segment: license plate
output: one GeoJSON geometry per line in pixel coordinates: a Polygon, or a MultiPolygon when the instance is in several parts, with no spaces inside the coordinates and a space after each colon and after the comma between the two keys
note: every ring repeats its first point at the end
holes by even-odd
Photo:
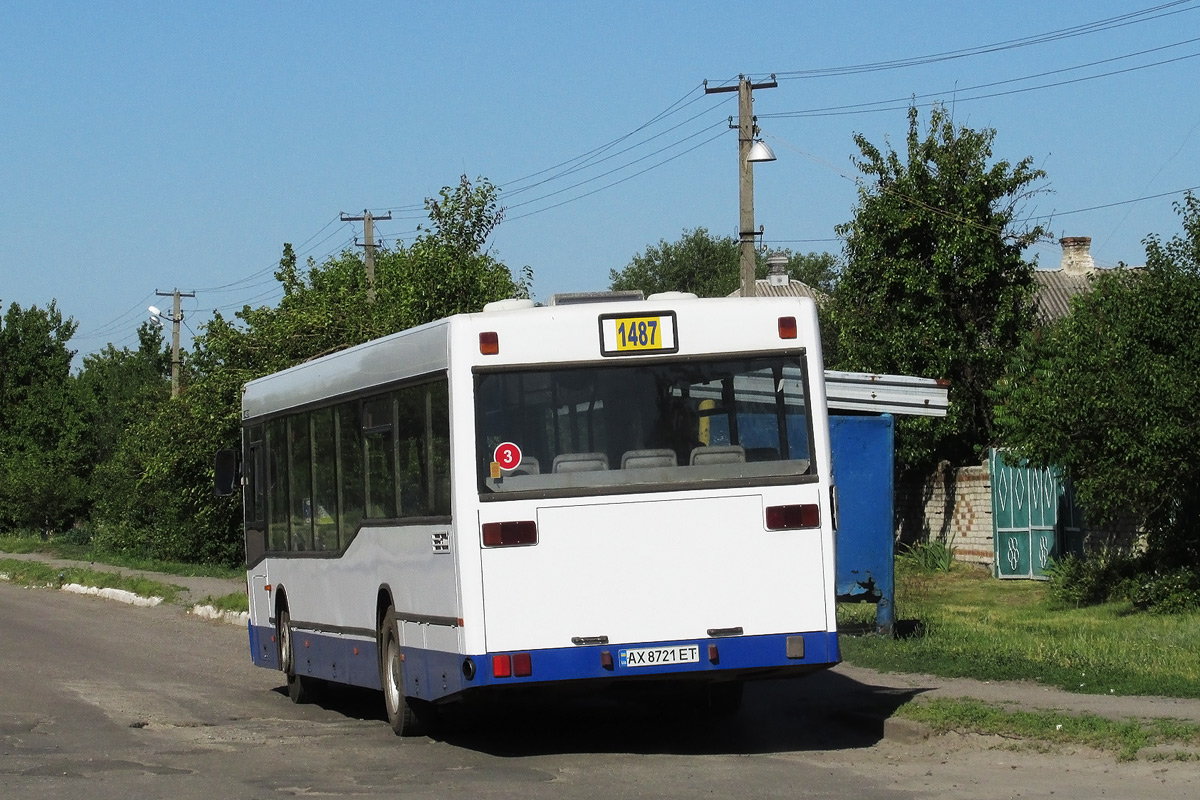
{"type": "Polygon", "coordinates": [[[636,315],[614,315],[601,317],[601,350],[603,355],[622,355],[677,351],[675,323],[675,315],[671,312],[658,314],[636,315]]]}
{"type": "Polygon", "coordinates": [[[624,668],[645,667],[678,664],[699,663],[699,650],[698,645],[682,645],[678,646],[643,648],[620,650],[618,654],[620,666],[624,668]]]}

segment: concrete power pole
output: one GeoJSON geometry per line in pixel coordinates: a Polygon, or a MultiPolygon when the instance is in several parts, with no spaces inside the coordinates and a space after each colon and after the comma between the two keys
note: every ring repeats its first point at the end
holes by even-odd
{"type": "Polygon", "coordinates": [[[755,89],[775,88],[779,86],[773,75],[768,82],[754,83],[744,75],[739,77],[737,86],[716,87],[710,88],[705,81],[705,94],[738,91],[739,189],[739,241],[741,292],[742,297],[751,297],[756,295],[755,272],[756,267],[753,193],[753,168],[748,156],[757,131],[756,119],[753,114],[752,93],[755,89]]]}
{"type": "Polygon", "coordinates": [[[161,292],[156,289],[154,293],[158,296],[173,296],[173,312],[170,318],[172,325],[172,344],[171,393],[172,398],[178,397],[180,390],[180,325],[183,319],[181,308],[181,297],[195,298],[195,292],[180,292],[177,288],[171,292],[161,292]]]}
{"type": "Polygon", "coordinates": [[[373,305],[375,300],[374,251],[375,247],[373,231],[373,220],[392,220],[391,211],[384,216],[373,216],[369,210],[365,210],[361,216],[352,216],[342,212],[339,219],[344,222],[361,221],[364,225],[364,255],[367,285],[367,303],[373,305]]]}

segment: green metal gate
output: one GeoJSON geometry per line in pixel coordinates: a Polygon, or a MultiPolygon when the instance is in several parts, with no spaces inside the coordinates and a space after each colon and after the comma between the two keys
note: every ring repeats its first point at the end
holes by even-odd
{"type": "Polygon", "coordinates": [[[1053,558],[1071,552],[1080,553],[1082,549],[1082,517],[1069,484],[1057,468],[1036,468],[1006,463],[1001,451],[992,448],[989,456],[992,493],[995,572],[998,578],[1025,578],[1044,579],[1053,558]]]}

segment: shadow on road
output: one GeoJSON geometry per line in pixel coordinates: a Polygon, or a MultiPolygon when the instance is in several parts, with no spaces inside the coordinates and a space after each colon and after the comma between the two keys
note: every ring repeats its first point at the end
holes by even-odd
{"type": "MultiPolygon", "coordinates": [[[[885,720],[922,690],[868,685],[830,670],[795,680],[748,682],[740,713],[724,719],[702,715],[684,706],[613,697],[526,697],[476,704],[460,704],[441,709],[432,737],[451,745],[502,757],[579,753],[688,754],[752,754],[814,750],[867,748],[882,740],[885,720]]],[[[383,733],[389,735],[380,692],[331,686],[317,701],[326,709],[354,719],[379,722],[383,733]]]]}

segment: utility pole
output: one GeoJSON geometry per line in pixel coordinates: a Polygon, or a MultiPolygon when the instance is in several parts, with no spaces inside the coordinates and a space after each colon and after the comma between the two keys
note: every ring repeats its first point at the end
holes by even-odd
{"type": "MultiPolygon", "coordinates": [[[[744,75],[739,75],[738,86],[708,87],[705,80],[705,94],[732,92],[738,91],[738,109],[739,199],[739,240],[741,291],[743,298],[756,296],[755,273],[756,266],[753,194],[753,173],[752,164],[748,157],[752,143],[758,131],[752,105],[752,92],[756,89],[776,88],[778,84],[773,74],[768,82],[754,83],[744,75]]],[[[730,128],[734,127],[730,117],[730,128]]]]}
{"type": "Polygon", "coordinates": [[[154,293],[158,296],[173,296],[173,313],[169,319],[172,323],[172,356],[171,379],[171,394],[172,398],[178,397],[180,390],[180,325],[183,319],[181,308],[181,297],[195,298],[195,292],[180,292],[177,288],[171,292],[163,292],[156,289],[154,293]]]}
{"type": "Polygon", "coordinates": [[[357,215],[352,216],[342,212],[340,216],[341,221],[346,222],[362,221],[364,225],[364,250],[367,286],[367,303],[373,305],[375,300],[374,251],[375,247],[373,231],[373,220],[392,220],[391,211],[387,212],[386,216],[373,216],[369,210],[365,210],[361,216],[357,215]]]}

